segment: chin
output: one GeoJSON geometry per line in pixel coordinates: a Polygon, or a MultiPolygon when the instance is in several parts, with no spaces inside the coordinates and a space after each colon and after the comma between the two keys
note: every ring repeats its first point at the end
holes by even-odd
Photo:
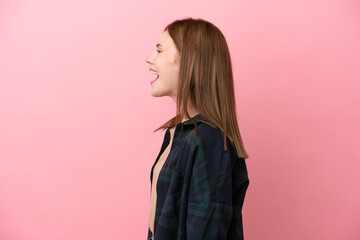
{"type": "Polygon", "coordinates": [[[160,93],[155,91],[151,91],[151,95],[154,97],[161,97],[166,96],[160,93]]]}
{"type": "Polygon", "coordinates": [[[152,96],[155,97],[163,97],[160,95],[151,93],[152,96]]]}
{"type": "Polygon", "coordinates": [[[151,91],[151,95],[154,97],[160,97],[171,96],[168,94],[154,91],[151,91]]]}

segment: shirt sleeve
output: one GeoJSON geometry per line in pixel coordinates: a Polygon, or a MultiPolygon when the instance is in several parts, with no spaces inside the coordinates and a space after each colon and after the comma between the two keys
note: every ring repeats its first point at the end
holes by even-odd
{"type": "MultiPolygon", "coordinates": [[[[187,210],[186,225],[186,234],[188,240],[199,240],[203,239],[210,240],[225,240],[233,237],[228,236],[230,226],[234,224],[234,217],[237,223],[241,223],[241,208],[240,203],[233,203],[234,196],[238,194],[238,189],[246,183],[247,177],[246,168],[241,172],[234,173],[237,160],[242,160],[236,157],[233,148],[224,151],[223,143],[221,134],[216,129],[204,132],[199,132],[199,136],[195,138],[192,153],[193,167],[190,180],[187,210]]],[[[242,191],[246,190],[243,186],[242,191]]]]}

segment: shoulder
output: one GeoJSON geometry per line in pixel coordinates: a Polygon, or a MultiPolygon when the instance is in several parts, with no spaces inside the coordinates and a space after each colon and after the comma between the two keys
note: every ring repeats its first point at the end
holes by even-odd
{"type": "Polygon", "coordinates": [[[227,136],[226,143],[226,151],[224,144],[224,132],[219,127],[210,125],[202,122],[201,124],[198,124],[198,128],[197,135],[194,134],[193,142],[192,147],[193,152],[197,152],[196,154],[197,156],[202,155],[203,160],[210,159],[216,159],[219,161],[226,161],[230,164],[233,165],[236,160],[239,159],[237,153],[235,146],[231,142],[227,136]]]}
{"type": "Polygon", "coordinates": [[[215,126],[212,126],[208,124],[202,122],[201,124],[198,124],[197,134],[195,138],[196,143],[206,148],[211,148],[223,146],[223,131],[219,128],[215,126]]]}
{"type": "Polygon", "coordinates": [[[195,135],[193,140],[192,149],[197,161],[203,161],[210,162],[216,166],[216,162],[221,162],[226,161],[230,164],[236,157],[233,152],[229,144],[230,144],[229,140],[226,141],[227,146],[227,150],[225,150],[224,145],[224,133],[219,127],[210,125],[202,122],[201,124],[198,124],[197,134],[195,135]]]}

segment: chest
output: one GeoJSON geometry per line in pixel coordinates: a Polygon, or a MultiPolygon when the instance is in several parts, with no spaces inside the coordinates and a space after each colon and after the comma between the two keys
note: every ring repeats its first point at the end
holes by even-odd
{"type": "Polygon", "coordinates": [[[169,154],[171,147],[171,141],[170,143],[160,156],[158,160],[153,169],[153,186],[156,183],[161,170],[163,168],[165,161],[167,158],[169,154]]]}

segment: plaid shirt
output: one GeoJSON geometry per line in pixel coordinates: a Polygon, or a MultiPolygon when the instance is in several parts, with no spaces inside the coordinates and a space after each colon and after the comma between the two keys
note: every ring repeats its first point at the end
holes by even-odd
{"type": "MultiPolygon", "coordinates": [[[[244,158],[238,158],[235,149],[227,139],[227,151],[224,151],[223,136],[222,130],[195,120],[197,119],[206,120],[199,114],[192,118],[197,122],[198,133],[195,137],[195,126],[190,120],[177,124],[171,150],[160,172],[156,186],[157,196],[154,227],[154,240],[200,240],[204,239],[209,240],[243,240],[242,208],[245,196],[249,183],[246,166],[244,158]]],[[[159,158],[170,142],[170,132],[167,128],[160,152],[151,170],[150,179],[152,184],[153,169],[159,158]]],[[[148,227],[148,240],[153,235],[148,227]]]]}

